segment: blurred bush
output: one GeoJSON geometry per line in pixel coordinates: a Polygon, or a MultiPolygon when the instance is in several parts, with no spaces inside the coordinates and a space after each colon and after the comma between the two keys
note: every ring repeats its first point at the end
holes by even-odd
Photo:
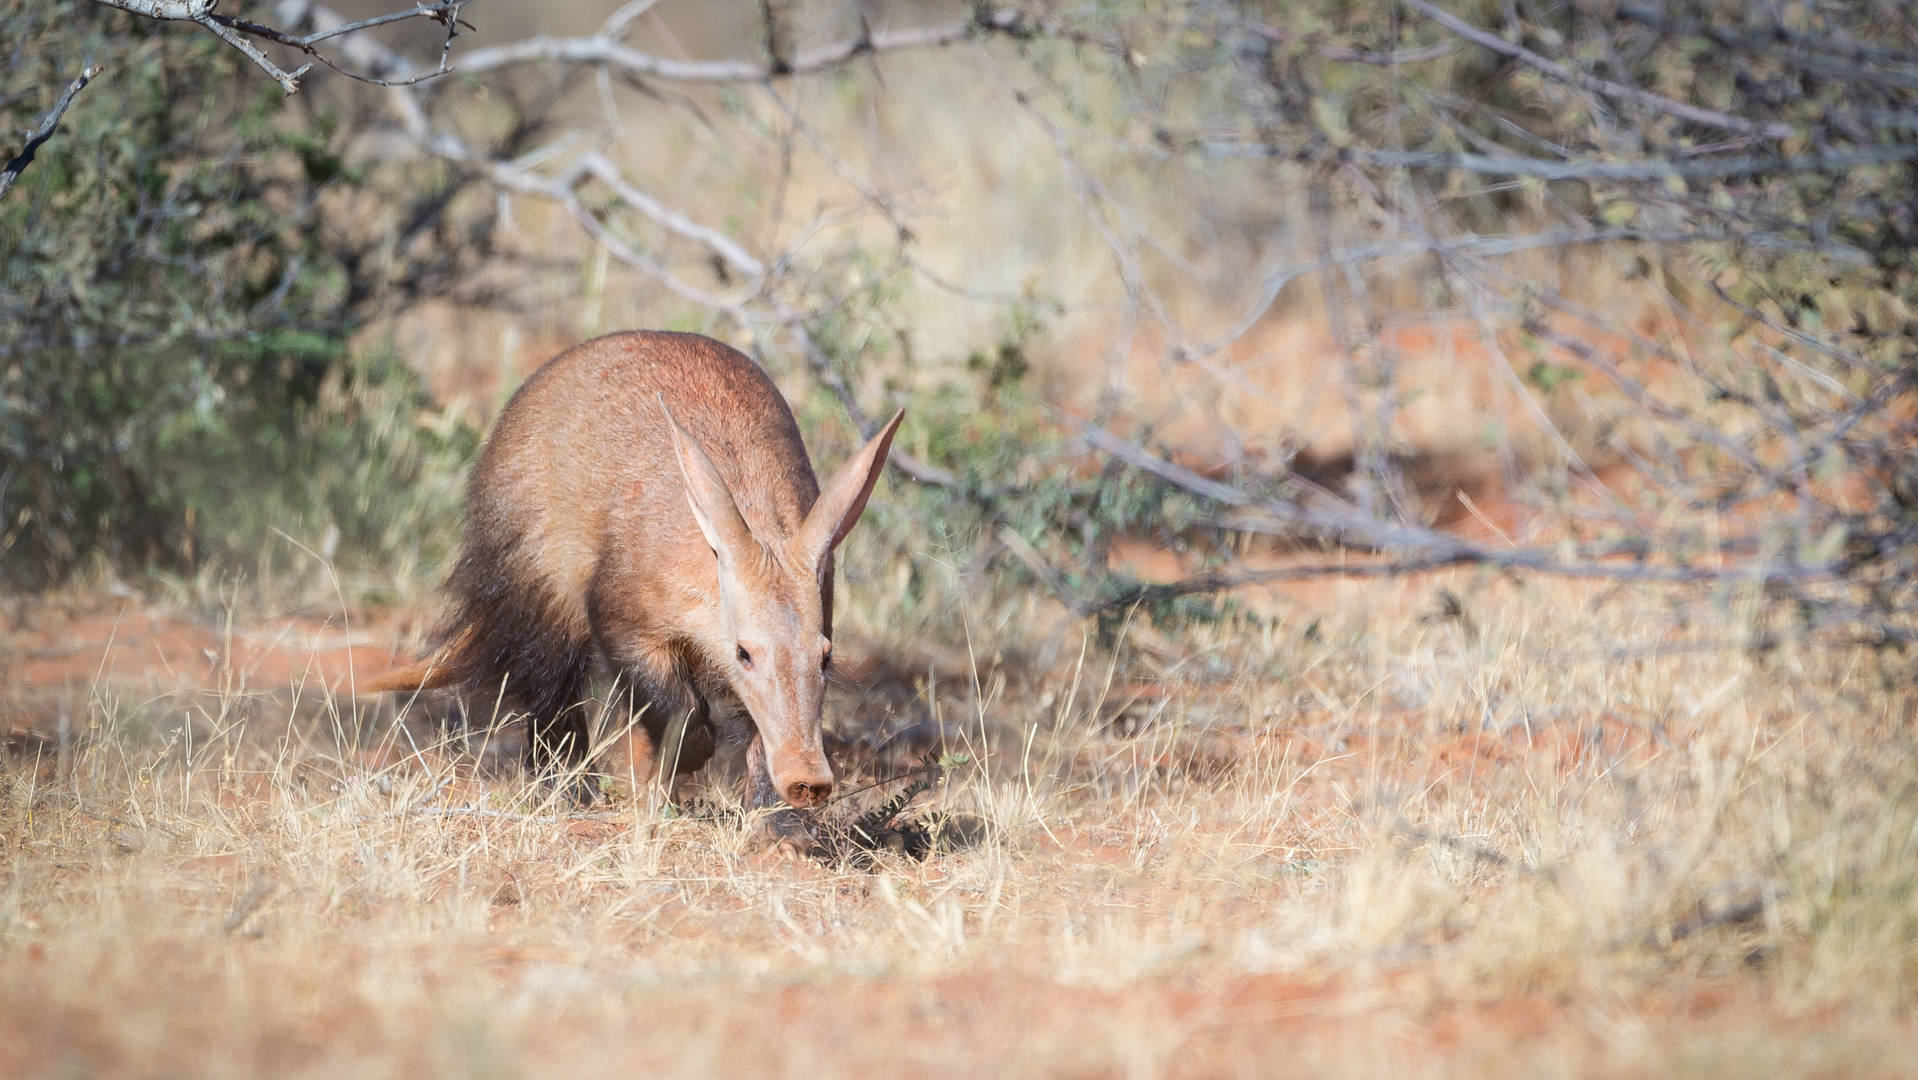
{"type": "Polygon", "coordinates": [[[0,207],[0,585],[43,588],[105,562],[128,573],[311,558],[274,532],[351,563],[412,566],[452,539],[457,474],[476,444],[472,431],[436,417],[415,373],[387,355],[355,353],[351,337],[379,306],[435,291],[418,258],[404,264],[385,254],[395,240],[355,226],[354,200],[369,197],[368,178],[342,157],[341,115],[308,93],[290,99],[209,34],[189,33],[90,5],[51,5],[11,0],[0,7],[0,39],[11,43],[12,63],[0,78],[0,126],[25,130],[87,58],[105,68],[0,207]]]}

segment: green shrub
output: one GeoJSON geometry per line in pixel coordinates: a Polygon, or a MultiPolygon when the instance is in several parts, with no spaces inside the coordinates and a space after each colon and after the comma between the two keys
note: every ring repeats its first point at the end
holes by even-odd
{"type": "Polygon", "coordinates": [[[0,32],[19,58],[0,83],[0,127],[24,130],[88,57],[105,70],[76,100],[59,131],[0,205],[0,585],[45,587],[105,560],[125,572],[187,569],[213,560],[254,566],[267,548],[305,559],[274,532],[336,550],[344,561],[431,558],[418,544],[453,535],[443,522],[457,503],[450,481],[473,450],[472,433],[432,421],[415,373],[387,357],[356,356],[348,342],[389,291],[395,269],[353,214],[368,181],[344,162],[337,115],[308,93],[290,100],[218,40],[90,5],[0,4],[0,32]]]}

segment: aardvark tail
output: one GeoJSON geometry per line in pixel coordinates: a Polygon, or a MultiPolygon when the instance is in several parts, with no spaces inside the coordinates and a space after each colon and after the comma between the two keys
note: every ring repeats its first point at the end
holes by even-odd
{"type": "Polygon", "coordinates": [[[412,692],[443,688],[457,681],[459,673],[458,655],[471,643],[472,631],[470,627],[463,630],[444,646],[421,660],[388,671],[359,684],[359,693],[412,692]]]}

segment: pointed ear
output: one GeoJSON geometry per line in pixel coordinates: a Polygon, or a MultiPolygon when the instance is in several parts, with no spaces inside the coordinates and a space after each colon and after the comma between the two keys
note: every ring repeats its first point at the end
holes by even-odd
{"type": "Polygon", "coordinates": [[[884,465],[892,439],[903,417],[902,408],[836,473],[824,488],[801,526],[797,538],[803,549],[817,559],[822,559],[838,545],[858,521],[884,465]]]}
{"type": "Polygon", "coordinates": [[[745,553],[753,542],[752,534],[740,514],[732,494],[709,457],[693,438],[682,429],[665,405],[662,394],[659,403],[668,425],[690,507],[700,531],[723,565],[734,563],[745,553]]]}

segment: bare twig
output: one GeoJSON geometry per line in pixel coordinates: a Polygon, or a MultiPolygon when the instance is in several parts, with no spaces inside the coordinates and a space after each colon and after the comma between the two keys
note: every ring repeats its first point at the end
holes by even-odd
{"type": "MultiPolygon", "coordinates": [[[[231,16],[215,14],[207,17],[217,26],[256,36],[301,51],[347,77],[367,84],[390,87],[414,85],[451,72],[449,62],[452,42],[462,28],[472,28],[458,16],[468,0],[450,0],[442,3],[420,5],[414,8],[332,26],[303,35],[294,35],[270,26],[231,16]],[[424,18],[442,23],[447,28],[437,68],[401,78],[384,78],[372,73],[356,71],[338,63],[317,48],[319,42],[394,22],[424,18]]],[[[235,41],[244,52],[251,47],[235,41]]]]}
{"type": "Polygon", "coordinates": [[[684,82],[727,83],[757,82],[784,76],[813,73],[835,68],[860,55],[946,46],[997,36],[1021,38],[1067,34],[1063,24],[1015,9],[995,9],[982,4],[971,18],[951,23],[896,29],[866,29],[860,35],[806,50],[793,50],[788,60],[770,56],[753,60],[681,60],[649,53],[624,44],[618,36],[625,22],[612,20],[597,34],[579,37],[537,37],[474,51],[462,57],[461,71],[471,74],[531,63],[568,62],[611,66],[634,76],[684,82]]]}
{"type": "MultiPolygon", "coordinates": [[[[1839,573],[1838,567],[1785,564],[1734,564],[1722,567],[1691,564],[1661,564],[1638,561],[1645,553],[1642,545],[1626,544],[1598,548],[1505,550],[1473,548],[1459,552],[1409,556],[1380,562],[1344,561],[1228,573],[1202,574],[1165,582],[1146,583],[1121,590],[1112,596],[1079,605],[1079,614],[1092,615],[1175,599],[1184,596],[1212,594],[1249,586],[1332,577],[1397,577],[1468,565],[1482,565],[1501,570],[1521,570],[1546,576],[1660,585],[1692,585],[1830,579],[1839,573]]],[[[1749,540],[1726,541],[1727,548],[1750,547],[1749,540]]]]}
{"type": "Polygon", "coordinates": [[[215,8],[217,0],[95,0],[100,3],[153,19],[193,21],[208,14],[215,8]]]}
{"type": "MultiPolygon", "coordinates": [[[[273,6],[274,18],[287,32],[310,27],[304,38],[310,42],[337,40],[339,54],[379,84],[402,88],[417,82],[420,74],[415,64],[383,43],[375,35],[355,34],[354,30],[365,29],[365,20],[351,21],[329,8],[312,0],[276,0],[273,6]]],[[[417,103],[413,95],[401,92],[393,95],[394,99],[417,103]]]]}
{"type": "Polygon", "coordinates": [[[648,13],[659,4],[662,0],[630,0],[610,15],[602,27],[602,34],[618,37],[624,34],[633,22],[648,13]]]}
{"type": "Polygon", "coordinates": [[[945,767],[929,755],[921,763],[894,775],[874,780],[858,787],[836,793],[830,801],[835,804],[868,791],[904,780],[919,778],[931,774],[943,774],[945,767]]]}
{"type": "MultiPolygon", "coordinates": [[[[1084,602],[1081,613],[1092,614],[1180,596],[1223,591],[1241,586],[1332,575],[1390,575],[1470,564],[1556,576],[1673,585],[1829,580],[1843,572],[1844,563],[1832,560],[1805,564],[1785,559],[1736,561],[1721,565],[1647,561],[1654,552],[1644,542],[1630,541],[1593,547],[1491,548],[1424,526],[1384,519],[1321,493],[1317,507],[1259,499],[1241,489],[1202,476],[1096,426],[1087,424],[1080,433],[1093,446],[1186,492],[1240,511],[1225,523],[1232,529],[1288,535],[1317,535],[1345,545],[1401,553],[1398,560],[1377,564],[1332,564],[1201,575],[1175,581],[1131,587],[1114,596],[1084,602]]],[[[1719,557],[1756,546],[1743,537],[1722,540],[1717,547],[1719,557]]]]}
{"type": "Polygon", "coordinates": [[[27,167],[31,165],[39,148],[52,137],[66,111],[76,96],[101,70],[100,66],[89,61],[56,101],[27,134],[25,145],[0,171],[0,197],[3,197],[27,167]]]}
{"type": "MultiPolygon", "coordinates": [[[[223,21],[209,15],[203,15],[193,20],[201,25],[236,49],[278,82],[289,95],[299,90],[299,80],[311,67],[310,63],[290,72],[279,67],[261,51],[223,21]]],[[[99,0],[109,3],[113,0],[99,0]]]]}

